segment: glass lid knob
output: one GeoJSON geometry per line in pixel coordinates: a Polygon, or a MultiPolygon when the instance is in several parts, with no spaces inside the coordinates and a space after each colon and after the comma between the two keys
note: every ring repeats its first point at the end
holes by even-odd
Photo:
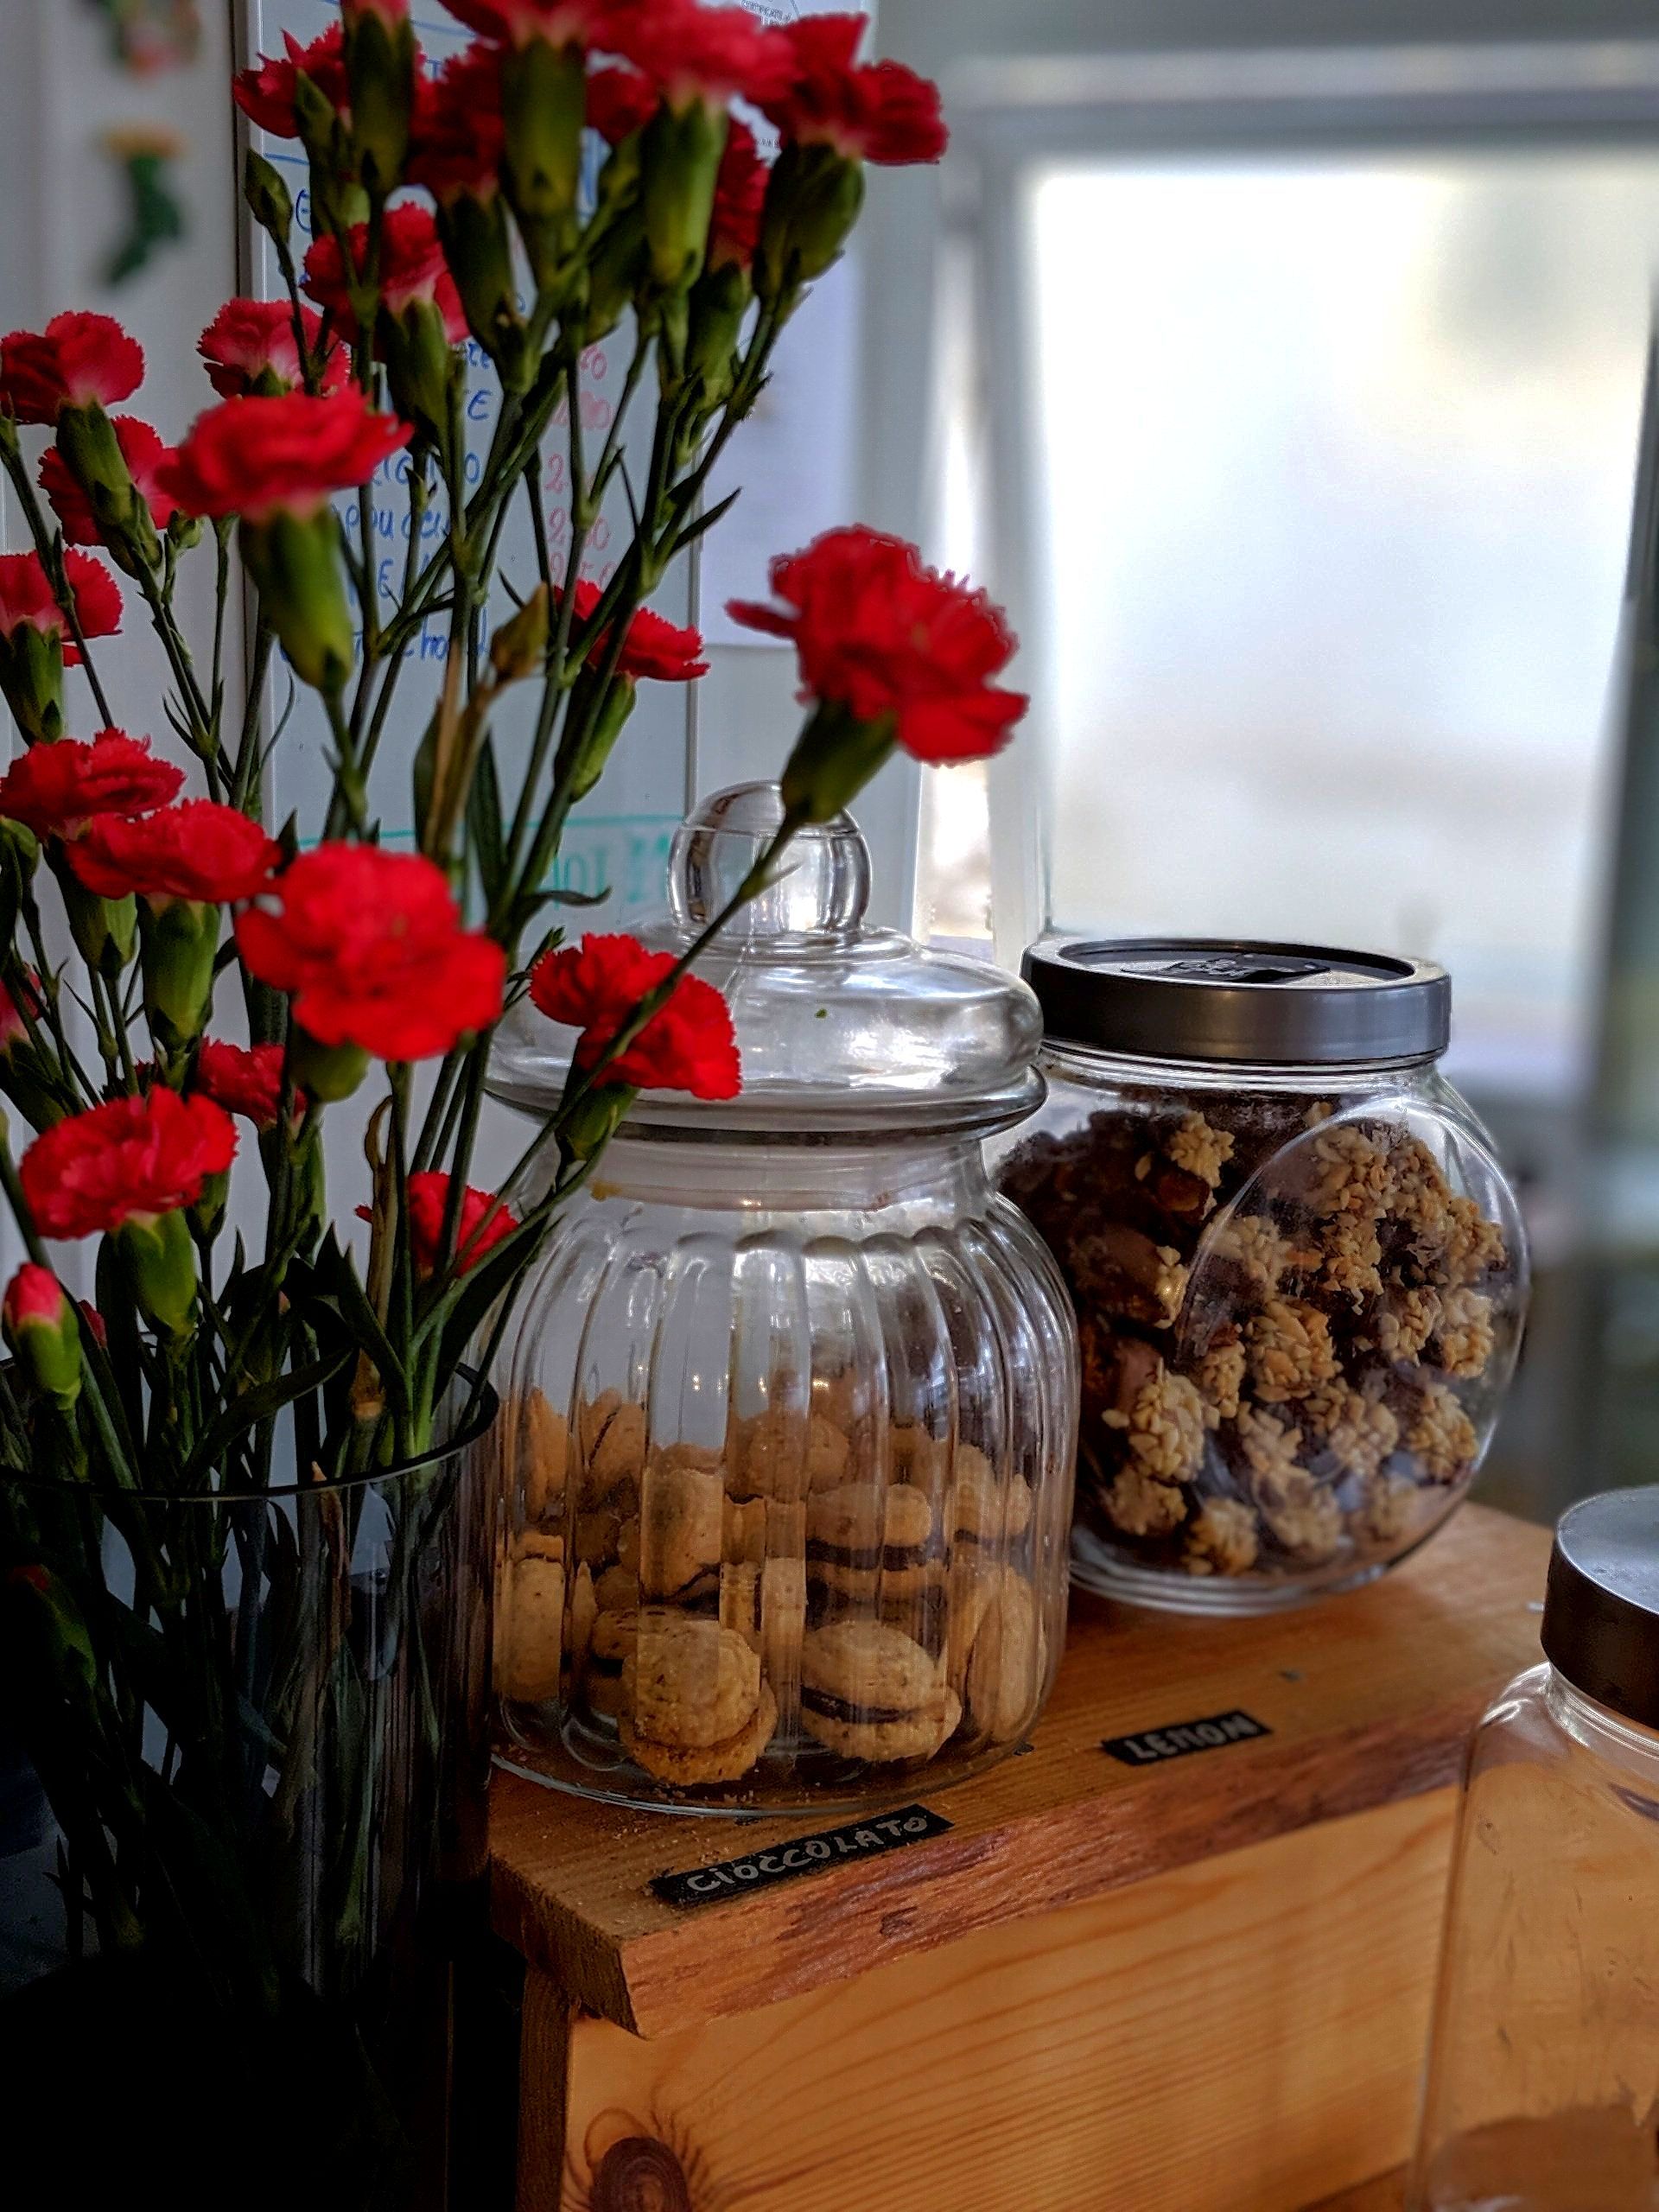
{"type": "MultiPolygon", "coordinates": [[[[861,928],[870,892],[871,866],[868,846],[853,819],[843,812],[830,822],[799,830],[785,852],[776,880],[740,912],[719,939],[724,947],[802,938],[834,942],[855,938],[861,928]]],[[[676,922],[689,938],[704,928],[732,898],[780,824],[784,808],[775,783],[758,782],[729,787],[702,802],[676,833],[669,865],[669,904],[676,922]]]]}

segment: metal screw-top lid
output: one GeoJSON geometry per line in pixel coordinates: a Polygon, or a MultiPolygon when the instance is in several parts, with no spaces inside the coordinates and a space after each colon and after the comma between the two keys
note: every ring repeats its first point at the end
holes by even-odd
{"type": "Polygon", "coordinates": [[[1327,1065],[1385,1065],[1432,1058],[1444,1051],[1449,1038],[1451,985],[1448,975],[1435,963],[1321,946],[1225,939],[1122,939],[1095,942],[1052,937],[1039,941],[1026,953],[1021,971],[1039,998],[1048,1038],[1129,1056],[1201,1063],[1327,1065]]]}
{"type": "Polygon", "coordinates": [[[1659,1485],[1610,1491],[1583,1501],[1567,1510],[1558,1525],[1548,1573],[1541,1641],[1549,1662],[1583,1694],[1646,1727],[1659,1728],[1659,1485]]]}

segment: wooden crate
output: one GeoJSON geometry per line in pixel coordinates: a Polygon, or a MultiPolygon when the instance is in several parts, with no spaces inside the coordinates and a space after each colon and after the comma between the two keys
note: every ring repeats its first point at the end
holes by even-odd
{"type": "Polygon", "coordinates": [[[521,2082],[519,2212],[991,2212],[1027,2205],[1053,2212],[1275,2212],[1335,2198],[1380,2210],[1408,2148],[1438,1932],[1456,1777],[1467,1732],[1495,1687],[1536,1657],[1546,1533],[1471,1506],[1420,1556],[1370,1590],[1267,1620],[1223,1622],[1129,1612],[1079,1595],[1058,1689],[1028,1752],[957,1790],[908,1789],[951,1825],[925,1840],[684,1910],[661,1900],[652,1878],[782,1848],[830,1821],[681,1820],[585,1803],[501,1774],[493,1821],[496,1924],[528,1962],[521,2082]],[[1242,1711],[1266,1732],[1138,1766],[1107,1755],[1101,1745],[1242,1711]]]}

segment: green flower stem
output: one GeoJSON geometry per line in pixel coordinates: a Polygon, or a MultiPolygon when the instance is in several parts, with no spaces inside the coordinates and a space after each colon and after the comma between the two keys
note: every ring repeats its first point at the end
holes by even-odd
{"type": "Polygon", "coordinates": [[[186,741],[204,766],[214,797],[222,797],[225,784],[218,738],[211,710],[200,690],[187,642],[149,566],[137,558],[137,547],[129,546],[133,556],[131,568],[150,613],[152,628],[162,645],[178,690],[186,741]]]}

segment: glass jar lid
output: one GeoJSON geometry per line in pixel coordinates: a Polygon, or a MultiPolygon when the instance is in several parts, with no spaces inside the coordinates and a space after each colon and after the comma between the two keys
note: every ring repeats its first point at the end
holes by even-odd
{"type": "Polygon", "coordinates": [[[1095,942],[1050,936],[1027,951],[1021,970],[1038,996],[1049,1039],[1128,1056],[1200,1063],[1313,1065],[1389,1065],[1436,1057],[1449,1039],[1451,984],[1446,971],[1432,963],[1321,946],[1229,939],[1124,939],[1095,942]]]}
{"type": "Polygon", "coordinates": [[[1647,1486],[1602,1493],[1571,1507],[1558,1524],[1549,1566],[1541,1637],[1543,1650],[1553,1665],[1583,1694],[1643,1726],[1659,1729],[1659,1487],[1647,1486]]]}
{"type": "MultiPolygon", "coordinates": [[[[710,1104],[676,1092],[642,1092],[629,1117],[629,1131],[806,1133],[997,1128],[1020,1119],[1040,1101],[1043,1083],[1033,1065],[1041,1039],[1041,1013],[1029,988],[989,964],[927,950],[899,932],[867,925],[870,853],[855,822],[845,814],[798,833],[787,849],[776,880],[732,921],[699,959],[695,971],[721,990],[730,1007],[742,1061],[743,1089],[736,1099],[710,1104]]],[[[646,946],[682,955],[728,900],[766,846],[783,817],[776,785],[738,785],[702,802],[676,833],[669,866],[669,909],[633,931],[646,946]]],[[[558,1103],[575,1037],[524,1000],[501,1026],[492,1058],[489,1090],[505,1102],[542,1114],[558,1103]]]]}

